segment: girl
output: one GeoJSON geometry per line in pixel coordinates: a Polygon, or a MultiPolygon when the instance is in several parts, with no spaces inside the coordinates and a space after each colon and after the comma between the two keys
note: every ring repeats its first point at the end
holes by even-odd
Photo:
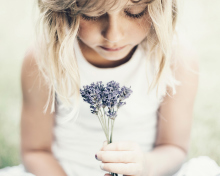
{"type": "MultiPolygon", "coordinates": [[[[22,81],[23,103],[21,118],[21,153],[23,164],[18,167],[1,171],[10,175],[17,169],[16,174],[43,176],[76,176],[89,175],[100,176],[111,172],[125,175],[144,176],[186,175],[190,175],[189,169],[185,170],[188,166],[176,173],[184,161],[188,150],[193,107],[198,83],[198,75],[189,70],[198,71],[198,64],[192,51],[177,40],[175,28],[177,16],[177,0],[111,0],[107,1],[95,0],[38,0],[40,12],[39,22],[38,39],[34,47],[30,47],[23,61],[22,74],[22,81]],[[105,141],[102,146],[99,142],[105,139],[100,125],[95,116],[90,113],[89,106],[79,97],[79,91],[82,86],[99,81],[107,82],[114,80],[122,85],[131,86],[133,93],[127,101],[127,105],[120,109],[115,125],[113,143],[108,145],[105,141]]],[[[217,166],[209,170],[209,175],[212,171],[216,176],[218,171],[217,166]]]]}

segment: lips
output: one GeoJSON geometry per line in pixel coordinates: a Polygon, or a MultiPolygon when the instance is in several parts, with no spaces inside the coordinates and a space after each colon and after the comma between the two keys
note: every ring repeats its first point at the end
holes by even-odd
{"type": "Polygon", "coordinates": [[[126,46],[118,47],[112,47],[100,46],[101,48],[107,51],[117,51],[122,49],[126,46]]]}

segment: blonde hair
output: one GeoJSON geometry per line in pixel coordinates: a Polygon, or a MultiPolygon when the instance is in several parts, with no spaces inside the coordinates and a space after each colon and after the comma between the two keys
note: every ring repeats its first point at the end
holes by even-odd
{"type": "MultiPolygon", "coordinates": [[[[79,2],[84,2],[82,6],[78,7],[76,0],[38,0],[38,4],[40,11],[38,23],[37,40],[38,38],[36,56],[39,68],[47,82],[49,87],[49,95],[47,103],[45,106],[45,113],[48,108],[50,101],[52,104],[51,113],[55,111],[55,92],[60,100],[67,106],[73,107],[73,102],[70,101],[73,95],[78,103],[80,94],[79,92],[80,86],[80,77],[77,62],[73,48],[74,48],[74,41],[77,36],[78,30],[79,28],[80,14],[90,11],[99,11],[100,13],[104,13],[110,9],[121,0],[106,1],[94,0],[95,1],[87,0],[82,0],[79,2]]],[[[134,3],[148,3],[148,12],[152,22],[152,26],[149,34],[146,39],[142,41],[141,45],[147,50],[147,59],[154,64],[154,78],[151,82],[149,90],[151,90],[157,87],[157,91],[164,82],[175,92],[175,85],[176,83],[170,65],[171,65],[172,43],[175,30],[177,15],[177,4],[176,0],[143,0],[135,1],[133,0],[134,3]]]]}

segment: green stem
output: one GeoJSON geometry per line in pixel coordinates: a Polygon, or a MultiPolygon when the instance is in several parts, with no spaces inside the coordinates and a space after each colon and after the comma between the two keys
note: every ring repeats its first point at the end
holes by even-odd
{"type": "Polygon", "coordinates": [[[106,120],[104,110],[105,109],[101,108],[102,115],[104,120],[105,126],[106,128],[106,120]]]}
{"type": "Polygon", "coordinates": [[[112,123],[113,120],[111,118],[111,130],[110,143],[112,143],[113,130],[113,121],[112,123]]]}
{"type": "Polygon", "coordinates": [[[113,140],[113,136],[114,124],[115,120],[110,120],[112,121],[111,126],[111,135],[110,142],[114,141],[113,140]]]}
{"type": "Polygon", "coordinates": [[[105,130],[106,131],[104,132],[108,134],[107,129],[105,117],[105,114],[102,113],[102,109],[101,111],[102,123],[104,127],[105,130]]]}
{"type": "MultiPolygon", "coordinates": [[[[103,118],[105,123],[105,127],[106,131],[108,144],[109,144],[109,128],[107,122],[107,118],[109,118],[105,116],[104,110],[102,107],[103,112],[102,115],[103,113],[103,118]]],[[[108,123],[109,123],[109,122],[108,121],[108,123]]]]}
{"type": "Polygon", "coordinates": [[[98,118],[102,127],[103,130],[105,134],[106,138],[109,144],[109,140],[105,129],[101,121],[99,115],[98,118]]]}
{"type": "Polygon", "coordinates": [[[109,132],[109,117],[108,120],[108,136],[110,139],[109,132]]]}

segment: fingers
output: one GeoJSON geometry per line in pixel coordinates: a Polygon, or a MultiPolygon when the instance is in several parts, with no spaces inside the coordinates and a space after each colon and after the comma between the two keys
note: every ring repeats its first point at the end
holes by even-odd
{"type": "Polygon", "coordinates": [[[102,146],[100,150],[102,151],[104,147],[108,145],[107,141],[104,141],[102,146]]]}
{"type": "MultiPolygon", "coordinates": [[[[116,142],[109,144],[108,145],[106,140],[103,144],[103,146],[100,151],[96,153],[96,158],[102,162],[100,166],[101,168],[102,169],[109,172],[121,174],[125,176],[129,176],[140,175],[141,172],[142,174],[142,164],[141,164],[143,153],[140,147],[137,143],[127,141],[123,142],[116,142]]],[[[108,172],[105,176],[111,176],[108,172]]]]}
{"type": "Polygon", "coordinates": [[[131,163],[138,162],[138,159],[140,159],[136,156],[140,156],[138,154],[138,152],[134,151],[100,151],[98,152],[97,153],[97,159],[105,163],[131,163]]]}
{"type": "Polygon", "coordinates": [[[130,142],[124,141],[126,142],[117,142],[111,143],[107,145],[103,145],[102,151],[127,151],[140,150],[139,146],[135,143],[134,142],[130,142]]]}
{"type": "Polygon", "coordinates": [[[100,167],[101,167],[101,169],[106,171],[119,174],[128,175],[136,175],[137,173],[137,164],[135,163],[130,163],[126,164],[122,163],[102,163],[100,167]]]}

